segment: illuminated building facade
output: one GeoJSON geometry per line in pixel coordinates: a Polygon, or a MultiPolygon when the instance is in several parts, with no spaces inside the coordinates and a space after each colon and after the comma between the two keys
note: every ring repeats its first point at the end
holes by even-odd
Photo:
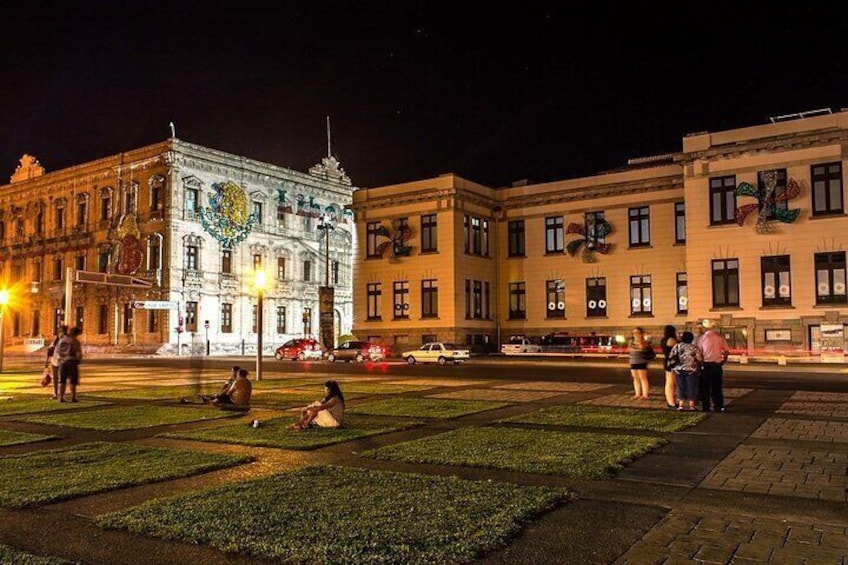
{"type": "Polygon", "coordinates": [[[325,281],[325,264],[335,291],[334,313],[336,333],[349,331],[352,324],[352,214],[346,211],[355,187],[332,155],[304,173],[173,139],[54,172],[46,172],[34,157],[25,155],[8,185],[0,186],[0,263],[5,284],[15,290],[4,323],[6,343],[49,337],[62,320],[66,297],[63,280],[69,266],[78,272],[106,273],[108,282],[137,279],[149,288],[75,282],[69,306],[69,320],[83,329],[82,340],[85,345],[136,346],[140,350],[184,351],[203,352],[208,338],[212,353],[233,353],[256,348],[256,290],[252,287],[255,269],[266,271],[270,285],[265,291],[263,341],[269,352],[287,338],[318,334],[318,289],[325,281]],[[317,229],[322,218],[333,221],[327,258],[324,231],[317,229]]]}
{"type": "Polygon", "coordinates": [[[489,188],[452,175],[359,191],[352,195],[359,245],[355,259],[354,330],[359,336],[404,347],[435,339],[470,344],[491,350],[514,335],[541,336],[555,332],[628,336],[633,326],[644,326],[657,342],[668,323],[681,330],[707,318],[717,324],[735,348],[753,353],[765,351],[813,351],[844,347],[843,327],[847,316],[846,269],[848,226],[844,205],[845,161],[848,148],[848,111],[776,120],[766,125],[685,136],[679,153],[632,160],[621,170],[583,178],[539,184],[519,183],[507,188],[489,188]]]}

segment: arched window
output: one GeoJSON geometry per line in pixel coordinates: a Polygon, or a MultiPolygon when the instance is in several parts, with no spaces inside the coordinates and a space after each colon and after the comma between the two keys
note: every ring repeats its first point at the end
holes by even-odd
{"type": "Polygon", "coordinates": [[[163,238],[162,234],[155,233],[149,235],[147,238],[147,270],[152,271],[157,270],[162,268],[162,244],[163,238]]]}
{"type": "Polygon", "coordinates": [[[88,222],[88,217],[89,193],[81,193],[76,196],[76,226],[82,228],[86,226],[88,222]]]}
{"type": "Polygon", "coordinates": [[[66,210],[67,208],[67,202],[65,198],[57,198],[54,202],[54,227],[57,232],[61,232],[66,228],[67,220],[66,210]]]}
{"type": "Polygon", "coordinates": [[[164,177],[157,175],[151,178],[149,182],[149,201],[150,203],[149,210],[152,216],[154,212],[162,212],[164,205],[164,177]]]}
{"type": "Polygon", "coordinates": [[[137,210],[138,184],[139,183],[131,182],[125,186],[123,190],[123,201],[124,205],[123,210],[124,214],[134,214],[137,210]]]}
{"type": "Polygon", "coordinates": [[[110,187],[104,187],[100,192],[100,213],[99,217],[101,222],[108,222],[112,217],[112,209],[113,189],[110,187]]]}

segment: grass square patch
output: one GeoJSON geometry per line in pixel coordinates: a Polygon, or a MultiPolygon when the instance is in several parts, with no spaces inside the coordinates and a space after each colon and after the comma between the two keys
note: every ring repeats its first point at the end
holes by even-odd
{"type": "Polygon", "coordinates": [[[18,565],[76,565],[76,562],[67,561],[63,559],[52,557],[47,557],[37,556],[27,552],[0,543],[0,563],[18,565]]]}
{"type": "Polygon", "coordinates": [[[649,411],[637,409],[571,405],[562,405],[543,408],[538,411],[509,418],[501,421],[545,425],[613,428],[662,432],[673,432],[693,426],[703,420],[707,416],[702,413],[667,411],[649,411]]]}
{"type": "Polygon", "coordinates": [[[46,412],[53,411],[69,411],[96,406],[107,405],[107,402],[99,402],[86,399],[78,403],[61,403],[48,397],[41,398],[16,398],[0,402],[0,416],[9,415],[46,412]]]}
{"type": "Polygon", "coordinates": [[[140,406],[116,407],[90,411],[71,413],[49,414],[23,417],[18,419],[22,421],[105,431],[116,431],[151,427],[238,416],[242,414],[231,412],[225,412],[214,407],[186,407],[145,405],[140,406]]]}
{"type": "Polygon", "coordinates": [[[126,444],[98,442],[20,455],[10,455],[0,458],[0,506],[18,508],[38,505],[109,490],[196,474],[253,461],[251,457],[223,455],[126,444]]]}
{"type": "Polygon", "coordinates": [[[510,403],[482,401],[452,400],[425,398],[388,398],[365,404],[357,405],[349,409],[350,413],[400,417],[427,418],[451,418],[504,407],[510,403]]]}
{"type": "Polygon", "coordinates": [[[396,384],[373,382],[360,382],[358,383],[347,383],[340,385],[343,393],[346,397],[350,394],[362,395],[383,394],[396,394],[429,390],[437,387],[433,385],[428,385],[396,384]]]}
{"type": "Polygon", "coordinates": [[[467,428],[369,451],[363,455],[379,459],[428,464],[480,467],[512,471],[571,476],[577,478],[596,479],[610,476],[629,461],[666,442],[662,438],[591,433],[575,433],[495,427],[467,428]]]}
{"type": "Polygon", "coordinates": [[[55,438],[56,436],[29,433],[7,430],[0,430],[0,446],[4,446],[27,443],[42,441],[55,438]]]}
{"type": "Polygon", "coordinates": [[[300,450],[307,450],[370,436],[402,430],[422,425],[423,421],[380,418],[345,414],[343,426],[335,429],[316,428],[300,431],[286,430],[287,426],[295,421],[296,417],[282,418],[265,421],[257,428],[247,425],[232,425],[194,431],[162,434],[161,437],[221,443],[300,450]]]}
{"type": "Polygon", "coordinates": [[[171,386],[162,386],[138,388],[127,390],[112,390],[95,393],[95,396],[107,398],[120,399],[163,400],[172,400],[176,401],[182,398],[186,398],[196,400],[201,394],[210,395],[218,393],[221,389],[224,383],[223,381],[219,383],[204,383],[198,386],[193,385],[171,386]]]}
{"type": "Polygon", "coordinates": [[[506,544],[533,518],[569,499],[568,490],[434,476],[326,466],[315,467],[224,488],[219,488],[167,500],[152,501],[138,507],[97,518],[98,525],[166,539],[211,546],[224,551],[246,554],[278,563],[343,563],[347,565],[384,564],[426,565],[437,563],[465,563],[506,544]]]}

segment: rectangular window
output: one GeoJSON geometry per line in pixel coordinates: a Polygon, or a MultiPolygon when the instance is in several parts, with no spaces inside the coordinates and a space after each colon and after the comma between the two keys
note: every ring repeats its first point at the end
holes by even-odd
{"type": "Polygon", "coordinates": [[[475,319],[483,318],[483,288],[482,281],[476,280],[472,281],[473,287],[473,310],[472,314],[475,319]]]}
{"type": "Polygon", "coordinates": [[[85,225],[87,220],[87,201],[83,200],[77,203],[76,225],[81,227],[85,225]]]}
{"type": "Polygon", "coordinates": [[[263,222],[263,207],[262,203],[253,201],[252,211],[256,218],[256,224],[260,226],[263,222]]]}
{"type": "Polygon", "coordinates": [[[126,334],[132,333],[133,323],[133,315],[134,311],[131,303],[124,303],[123,308],[123,333],[126,334]]]}
{"type": "Polygon", "coordinates": [[[761,258],[762,290],[762,306],[787,306],[791,304],[790,255],[783,255],[781,256],[770,256],[761,258]]]}
{"type": "Polygon", "coordinates": [[[222,253],[221,272],[224,274],[232,274],[232,250],[228,249],[223,249],[222,253]]]}
{"type": "Polygon", "coordinates": [[[186,302],[185,332],[197,332],[198,303],[193,301],[186,302]]]}
{"type": "Polygon", "coordinates": [[[258,271],[262,269],[262,255],[260,254],[253,254],[252,259],[253,269],[254,271],[258,271]]]}
{"type": "Polygon", "coordinates": [[[35,233],[42,234],[44,230],[44,215],[43,211],[39,211],[35,217],[34,228],[35,233]]]}
{"type": "Polygon", "coordinates": [[[650,246],[650,214],[649,207],[645,206],[646,207],[629,208],[629,229],[630,247],[650,246]]]}
{"type": "Polygon", "coordinates": [[[434,252],[438,251],[437,236],[437,215],[433,214],[421,215],[421,253],[434,252]]]}
{"type": "Polygon", "coordinates": [[[340,265],[339,261],[331,261],[331,281],[333,285],[338,285],[340,280],[340,265]]]}
{"type": "Polygon", "coordinates": [[[830,163],[811,166],[812,200],[812,216],[818,216],[843,213],[843,190],[842,167],[841,162],[830,163]]]}
{"type": "Polygon", "coordinates": [[[306,282],[312,282],[312,260],[303,260],[303,280],[306,282]]]}
{"type": "Polygon", "coordinates": [[[683,314],[688,313],[688,280],[687,273],[684,272],[676,274],[676,287],[677,309],[677,314],[683,314]]]}
{"type": "MultiPolygon", "coordinates": [[[[75,321],[78,328],[82,331],[84,330],[85,314],[84,316],[85,310],[84,306],[77,306],[75,312],[76,316],[75,321]]],[[[150,311],[153,312],[155,311],[150,311]]]]}
{"type": "Polygon", "coordinates": [[[75,270],[86,271],[86,256],[84,254],[75,256],[75,270]]]}
{"type": "Polygon", "coordinates": [[[816,282],[816,304],[846,303],[848,295],[846,295],[846,253],[841,252],[815,253],[816,282]]]}
{"type": "Polygon", "coordinates": [[[549,217],[545,218],[545,249],[546,253],[562,253],[564,248],[563,217],[559,216],[555,217],[549,217]]]}
{"type": "MultiPolygon", "coordinates": [[[[408,218],[397,218],[396,221],[397,233],[402,233],[409,230],[409,223],[408,218]]],[[[398,238],[395,242],[393,246],[393,251],[396,256],[403,254],[403,249],[407,244],[398,238]]]]}
{"type": "Polygon", "coordinates": [[[525,282],[518,282],[514,283],[509,283],[509,319],[526,319],[526,287],[525,282]]]}
{"type": "Polygon", "coordinates": [[[675,232],[675,243],[685,243],[686,239],[685,205],[683,202],[678,202],[674,204],[675,232]]]}
{"type": "Polygon", "coordinates": [[[100,304],[98,310],[98,334],[104,335],[108,333],[108,306],[105,304],[100,304]]]}
{"type": "Polygon", "coordinates": [[[651,275],[630,276],[631,315],[637,316],[640,315],[652,315],[652,298],[651,275]]]}
{"type": "Polygon", "coordinates": [[[565,318],[565,285],[564,280],[559,279],[555,280],[550,280],[546,281],[546,318],[565,318]]]}
{"type": "Polygon", "coordinates": [[[486,219],[482,219],[482,234],[481,251],[481,255],[485,257],[489,257],[489,243],[490,239],[489,234],[489,221],[486,219]]]}
{"type": "Polygon", "coordinates": [[[98,270],[102,273],[107,273],[111,258],[109,250],[105,250],[101,250],[98,256],[98,270]]]}
{"type": "Polygon", "coordinates": [[[393,283],[393,294],[394,316],[395,319],[409,319],[409,281],[397,281],[393,283]]]}
{"type": "Polygon", "coordinates": [[[186,217],[193,218],[197,215],[199,208],[199,192],[197,189],[187,188],[185,192],[185,205],[186,217]]]}
{"type": "Polygon", "coordinates": [[[303,335],[307,336],[312,334],[312,308],[304,308],[302,313],[303,327],[303,335]]]}
{"type": "Polygon", "coordinates": [[[41,332],[40,327],[40,311],[35,309],[32,313],[32,329],[31,336],[39,336],[41,332]]]}
{"type": "Polygon", "coordinates": [[[730,307],[735,307],[739,306],[739,263],[737,259],[712,260],[712,269],[713,303],[713,308],[730,307]]]}
{"type": "Polygon", "coordinates": [[[56,209],[55,220],[55,226],[57,230],[63,230],[65,227],[65,207],[61,207],[56,209]]]}
{"type": "Polygon", "coordinates": [[[287,333],[286,320],[286,306],[277,306],[276,313],[276,334],[283,334],[287,333]]]}
{"type": "Polygon", "coordinates": [[[64,277],[64,261],[62,257],[55,257],[54,260],[54,267],[53,280],[62,280],[64,277]]]}
{"type": "Polygon", "coordinates": [[[736,184],[735,176],[718,177],[710,178],[709,182],[710,196],[710,225],[714,225],[731,224],[735,222],[736,198],[735,194],[736,184]]]}
{"type": "Polygon", "coordinates": [[[278,223],[280,227],[286,227],[286,208],[283,206],[277,206],[277,217],[278,223]]]}
{"type": "Polygon", "coordinates": [[[281,281],[286,279],[286,257],[278,257],[277,264],[277,278],[281,281]]]}
{"type": "MultiPolygon", "coordinates": [[[[33,281],[41,282],[43,279],[43,265],[40,261],[33,262],[33,281]]],[[[19,273],[16,278],[13,279],[13,283],[21,279],[19,273]]],[[[0,319],[0,323],[3,321],[0,319]]]]}
{"type": "Polygon", "coordinates": [[[605,244],[605,236],[600,235],[603,233],[598,228],[605,219],[605,215],[603,211],[598,211],[596,212],[588,212],[584,214],[585,229],[586,237],[598,244],[603,245],[605,244]]]}
{"type": "Polygon", "coordinates": [[[470,320],[472,312],[471,286],[471,282],[469,279],[465,279],[465,287],[464,291],[465,301],[465,318],[470,320]]]}
{"type": "Polygon", "coordinates": [[[525,224],[524,220],[508,221],[508,257],[521,257],[525,256],[525,224]]]}
{"type": "Polygon", "coordinates": [[[221,333],[232,333],[233,329],[232,323],[233,317],[233,305],[230,303],[222,303],[221,316],[221,333]]]}
{"type": "Polygon", "coordinates": [[[586,278],[587,317],[607,317],[607,304],[606,281],[605,277],[586,278]]]}
{"type": "Polygon", "coordinates": [[[483,317],[486,319],[491,319],[490,300],[491,296],[490,291],[490,282],[484,282],[483,297],[483,317]]]}
{"type": "Polygon", "coordinates": [[[471,253],[477,255],[481,255],[481,219],[477,217],[471,217],[471,230],[472,244],[471,253]]]}
{"type": "Polygon", "coordinates": [[[21,336],[21,312],[14,312],[12,318],[12,333],[15,338],[21,336]]]}
{"type": "Polygon", "coordinates": [[[198,271],[198,246],[189,245],[185,247],[186,253],[185,257],[186,261],[186,269],[192,271],[198,271]]]}
{"type": "Polygon", "coordinates": [[[161,269],[161,244],[159,239],[155,237],[151,237],[148,241],[148,263],[150,271],[151,270],[161,269]]]}
{"type": "Polygon", "coordinates": [[[367,283],[367,319],[372,320],[377,320],[381,319],[381,310],[380,306],[381,298],[381,283],[367,283]]]}
{"type": "Polygon", "coordinates": [[[154,310],[148,310],[147,321],[147,333],[156,333],[158,330],[158,311],[154,310]]]}
{"type": "Polygon", "coordinates": [[[422,318],[433,318],[438,316],[438,283],[437,279],[423,279],[421,285],[421,291],[422,301],[421,314],[422,318]]]}
{"type": "Polygon", "coordinates": [[[111,216],[111,206],[112,200],[110,194],[102,194],[101,199],[100,220],[103,221],[109,220],[111,216]]]}
{"type": "Polygon", "coordinates": [[[154,185],[151,189],[150,194],[150,211],[159,211],[161,208],[162,201],[161,197],[162,193],[162,187],[158,185],[154,185]]]}
{"type": "Polygon", "coordinates": [[[759,207],[768,206],[770,211],[767,217],[770,220],[775,219],[773,212],[774,209],[788,210],[788,203],[785,199],[785,195],[787,186],[787,174],[786,169],[775,169],[758,172],[758,177],[759,207]]]}
{"type": "Polygon", "coordinates": [[[379,229],[381,225],[379,222],[368,222],[366,225],[366,258],[372,258],[381,257],[377,250],[378,242],[379,229]]]}

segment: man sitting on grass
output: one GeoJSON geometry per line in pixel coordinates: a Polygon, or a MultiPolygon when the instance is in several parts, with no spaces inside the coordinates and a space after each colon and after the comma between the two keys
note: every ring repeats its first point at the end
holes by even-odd
{"type": "Polygon", "coordinates": [[[206,403],[227,396],[230,389],[237,379],[241,367],[235,364],[232,368],[232,373],[229,379],[225,383],[217,394],[212,396],[206,395],[200,395],[201,402],[206,403]]]}
{"type": "Polygon", "coordinates": [[[213,399],[213,404],[222,408],[248,408],[251,395],[252,395],[252,383],[247,379],[248,371],[245,369],[239,369],[237,377],[225,394],[220,394],[213,399]]]}

